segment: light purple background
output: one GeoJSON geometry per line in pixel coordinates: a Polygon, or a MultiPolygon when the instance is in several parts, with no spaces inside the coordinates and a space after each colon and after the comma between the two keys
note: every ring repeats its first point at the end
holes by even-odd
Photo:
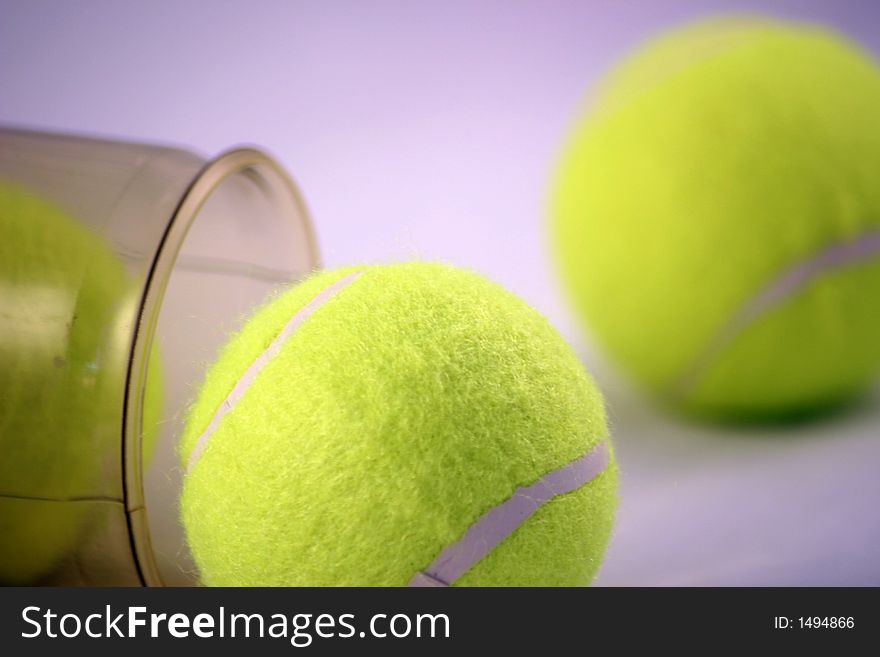
{"type": "Polygon", "coordinates": [[[313,212],[326,265],[419,258],[444,260],[481,271],[526,298],[578,346],[606,392],[623,476],[618,526],[599,583],[610,584],[880,584],[880,476],[880,395],[847,415],[795,429],[746,433],[688,425],[659,414],[606,366],[578,332],[555,282],[544,231],[547,186],[562,141],[592,81],[643,38],[686,20],[727,12],[755,12],[825,22],[880,53],[880,2],[558,2],[534,0],[529,2],[15,2],[0,1],[0,123],[174,143],[212,155],[241,142],[257,143],[276,155],[299,180],[313,212]]]}

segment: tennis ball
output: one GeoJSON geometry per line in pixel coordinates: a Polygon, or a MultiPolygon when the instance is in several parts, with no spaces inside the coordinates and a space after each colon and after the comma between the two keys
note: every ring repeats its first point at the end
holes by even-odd
{"type": "Polygon", "coordinates": [[[0,583],[31,583],[48,574],[63,556],[71,551],[83,533],[104,467],[118,467],[121,394],[108,362],[106,329],[126,289],[124,271],[101,240],[74,223],[63,211],[21,187],[0,182],[0,454],[0,583]]]}
{"type": "Polygon", "coordinates": [[[609,535],[615,506],[616,472],[608,439],[602,399],[574,354],[546,320],[514,296],[477,275],[443,265],[414,263],[340,270],[315,275],[259,310],[225,348],[209,371],[187,422],[180,449],[185,474],[180,515],[196,562],[207,585],[584,585],[598,568],[609,535]]]}
{"type": "Polygon", "coordinates": [[[746,19],[699,23],[659,38],[631,56],[596,93],[592,108],[577,129],[564,156],[555,192],[552,227],[561,271],[576,306],[597,339],[624,368],[663,399],[687,411],[712,418],[740,420],[780,419],[819,411],[847,399],[870,383],[880,367],[880,75],[874,61],[847,40],[820,27],[746,19]]]}

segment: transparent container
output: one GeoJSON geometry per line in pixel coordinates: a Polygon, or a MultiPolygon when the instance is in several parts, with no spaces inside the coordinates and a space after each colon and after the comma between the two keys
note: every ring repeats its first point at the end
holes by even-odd
{"type": "Polygon", "coordinates": [[[310,220],[298,189],[279,165],[257,149],[235,149],[212,160],[175,148],[15,130],[0,129],[0,454],[0,583],[75,585],[189,585],[199,581],[187,549],[177,510],[182,473],[176,449],[187,411],[216,352],[253,309],[275,291],[296,281],[320,265],[310,220]]]}

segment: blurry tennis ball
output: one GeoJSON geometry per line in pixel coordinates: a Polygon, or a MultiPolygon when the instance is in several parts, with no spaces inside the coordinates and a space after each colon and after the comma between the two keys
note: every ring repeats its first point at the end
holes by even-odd
{"type": "Polygon", "coordinates": [[[545,319],[508,292],[474,274],[432,263],[346,269],[315,275],[262,308],[227,345],[209,372],[188,421],[179,453],[186,469],[180,513],[203,582],[210,585],[585,585],[591,580],[602,559],[616,504],[616,471],[608,440],[602,398],[572,351],[545,319]]]}
{"type": "Polygon", "coordinates": [[[106,329],[126,289],[124,270],[97,236],[88,233],[56,207],[21,187],[0,182],[0,454],[0,583],[30,583],[48,574],[75,545],[83,531],[103,467],[118,466],[120,393],[107,363],[112,340],[106,329]]]}
{"type": "Polygon", "coordinates": [[[756,20],[720,20],[684,28],[653,41],[626,60],[598,91],[588,116],[581,122],[566,151],[555,191],[553,232],[563,276],[576,306],[599,341],[623,367],[661,397],[693,413],[724,419],[771,419],[811,413],[847,399],[868,384],[880,366],[880,75],[871,57],[845,39],[820,27],[756,20]]]}

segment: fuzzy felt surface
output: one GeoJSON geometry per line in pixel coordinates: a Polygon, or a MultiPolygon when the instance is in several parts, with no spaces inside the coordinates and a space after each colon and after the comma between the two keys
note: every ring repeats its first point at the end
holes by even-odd
{"type": "MultiPolygon", "coordinates": [[[[839,36],[817,27],[758,20],[722,20],[684,28],[658,39],[630,57],[600,89],[565,154],[555,193],[553,231],[563,277],[577,306],[596,338],[626,370],[662,397],[673,398],[678,382],[738,311],[775,279],[830,247],[855,241],[880,229],[880,72],[870,57],[839,36]]],[[[801,413],[833,403],[864,386],[880,368],[880,257],[831,270],[806,284],[744,329],[700,371],[696,381],[674,402],[693,412],[724,418],[766,418],[801,413]]]]}
{"type": "MultiPolygon", "coordinates": [[[[232,412],[225,415],[184,482],[180,514],[204,582],[210,585],[321,585],[404,586],[487,510],[510,498],[515,490],[580,457],[608,435],[602,399],[573,352],[543,317],[501,288],[472,273],[442,265],[413,263],[318,273],[263,307],[227,345],[208,374],[188,421],[179,452],[185,465],[198,439],[238,379],[298,310],[331,284],[358,269],[364,272],[306,320],[258,375],[232,412]]],[[[616,469],[612,463],[604,473],[579,490],[551,500],[457,582],[461,585],[585,585],[598,568],[611,528],[616,500],[616,469]]]]}
{"type": "Polygon", "coordinates": [[[121,399],[117,377],[108,382],[108,359],[113,337],[106,330],[126,291],[125,272],[100,239],[83,229],[56,207],[23,188],[2,183],[0,187],[0,455],[0,583],[29,583],[46,574],[60,557],[74,545],[84,526],[89,503],[65,501],[95,494],[106,462],[119,463],[119,408],[109,406],[121,399]]]}

